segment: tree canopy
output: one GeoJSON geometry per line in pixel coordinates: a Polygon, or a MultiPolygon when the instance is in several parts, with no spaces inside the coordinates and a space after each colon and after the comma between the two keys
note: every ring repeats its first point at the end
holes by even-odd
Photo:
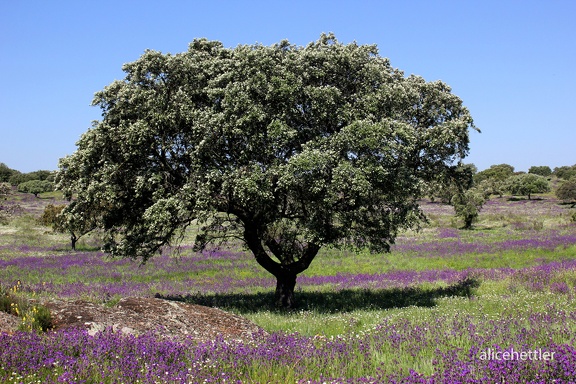
{"type": "Polygon", "coordinates": [[[472,188],[474,182],[473,178],[477,170],[476,166],[473,164],[465,164],[461,163],[451,171],[449,177],[446,177],[446,174],[439,174],[437,178],[427,183],[426,189],[428,197],[433,201],[437,198],[443,203],[451,205],[453,197],[457,194],[462,193],[466,190],[472,188]]]}
{"type": "Polygon", "coordinates": [[[534,174],[546,177],[552,175],[552,169],[548,166],[531,166],[528,171],[528,173],[534,174]]]}
{"type": "Polygon", "coordinates": [[[13,173],[17,172],[16,171],[10,168],[5,164],[0,162],[0,182],[8,182],[13,173]]]}
{"type": "Polygon", "coordinates": [[[489,196],[493,194],[498,194],[501,198],[506,186],[506,180],[514,174],[514,167],[508,164],[497,164],[489,167],[489,168],[479,172],[474,175],[474,184],[483,191],[486,196],[489,196]]]}
{"type": "Polygon", "coordinates": [[[53,183],[47,180],[31,180],[22,183],[18,185],[18,192],[31,193],[36,197],[38,197],[38,194],[45,192],[49,192],[54,190],[54,186],[53,183]]]}
{"type": "Polygon", "coordinates": [[[506,180],[506,190],[515,195],[526,195],[530,200],[532,194],[539,193],[544,193],[550,191],[550,187],[547,178],[542,176],[530,173],[525,174],[520,174],[512,176],[506,180]]]}
{"type": "Polygon", "coordinates": [[[565,181],[559,186],[555,192],[557,198],[571,203],[573,208],[576,204],[576,178],[565,181]]]}
{"type": "Polygon", "coordinates": [[[479,172],[474,175],[474,181],[478,184],[485,180],[489,179],[494,180],[500,182],[507,180],[506,179],[514,174],[514,167],[510,165],[506,164],[491,165],[489,168],[479,172]]]}
{"type": "Polygon", "coordinates": [[[415,227],[424,218],[416,201],[423,196],[425,183],[445,175],[447,179],[469,150],[469,129],[474,127],[469,111],[442,81],[427,82],[419,76],[406,76],[378,54],[377,46],[339,43],[333,35],[322,35],[319,40],[301,48],[284,41],[271,46],[249,45],[226,48],[219,42],[199,39],[193,41],[186,52],[173,55],[147,50],[137,61],[124,65],[125,79],[114,82],[95,95],[94,104],[102,109],[103,117],[78,140],[76,153],[61,160],[57,186],[74,199],[63,213],[80,219],[88,212],[99,212],[97,222],[104,232],[104,250],[113,254],[146,260],[164,246],[176,243],[187,227],[196,222],[201,226],[196,241],[198,250],[219,239],[238,238],[251,250],[257,262],[277,279],[276,294],[278,304],[287,308],[294,304],[293,293],[297,275],[306,269],[323,246],[368,248],[376,252],[387,251],[401,229],[415,227]]]}
{"type": "Polygon", "coordinates": [[[555,167],[553,173],[556,176],[561,179],[568,180],[574,177],[576,177],[576,164],[571,166],[567,166],[555,167]]]}

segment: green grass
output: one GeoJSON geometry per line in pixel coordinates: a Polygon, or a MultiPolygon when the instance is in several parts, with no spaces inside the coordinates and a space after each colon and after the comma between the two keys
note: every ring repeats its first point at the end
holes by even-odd
{"type": "MultiPolygon", "coordinates": [[[[451,295],[439,294],[448,287],[442,283],[423,284],[419,286],[420,293],[412,297],[413,302],[409,301],[409,291],[399,290],[396,294],[404,298],[394,297],[394,290],[387,290],[374,299],[375,293],[361,290],[346,291],[337,295],[331,294],[328,290],[317,297],[313,294],[300,292],[303,305],[311,309],[289,312],[280,312],[276,310],[267,310],[251,311],[239,306],[228,306],[227,308],[248,318],[270,332],[278,331],[297,332],[307,336],[321,335],[329,337],[351,332],[355,333],[368,331],[378,325],[384,318],[403,319],[420,319],[423,323],[434,321],[440,315],[447,316],[451,313],[466,314],[479,321],[513,315],[524,318],[535,312],[547,312],[552,305],[556,310],[571,311],[575,309],[573,294],[558,294],[546,289],[534,292],[520,282],[510,278],[482,281],[469,295],[457,292],[451,295]],[[365,304],[377,302],[381,304],[386,301],[388,295],[388,300],[398,305],[398,308],[365,304]],[[336,308],[345,309],[338,312],[336,308]]],[[[576,270],[558,272],[552,276],[550,282],[566,282],[573,293],[576,288],[576,270]]],[[[220,305],[226,308],[226,302],[222,299],[220,305]]],[[[576,322],[573,328],[576,334],[576,322]]],[[[247,303],[248,308],[254,303],[247,303]]]]}
{"type": "Polygon", "coordinates": [[[320,253],[309,268],[303,273],[308,276],[318,276],[351,273],[384,273],[399,270],[408,270],[419,271],[448,269],[463,270],[470,268],[521,268],[539,264],[543,261],[550,262],[571,259],[576,255],[576,244],[565,248],[561,247],[554,250],[539,249],[521,250],[509,250],[497,253],[468,253],[445,257],[439,257],[429,253],[399,252],[382,255],[375,255],[368,252],[348,253],[328,250],[320,253]]]}

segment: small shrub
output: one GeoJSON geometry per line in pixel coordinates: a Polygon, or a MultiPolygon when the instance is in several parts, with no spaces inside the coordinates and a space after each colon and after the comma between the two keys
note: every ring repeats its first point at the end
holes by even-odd
{"type": "Polygon", "coordinates": [[[474,189],[469,189],[464,192],[456,194],[452,199],[452,204],[455,211],[455,215],[463,219],[465,229],[470,229],[473,223],[477,220],[480,211],[486,200],[485,196],[481,191],[474,189]]]}
{"type": "Polygon", "coordinates": [[[37,331],[46,332],[52,328],[52,322],[51,315],[49,311],[46,307],[40,306],[33,306],[30,308],[21,315],[22,321],[19,326],[19,330],[26,331],[37,331]]]}
{"type": "Polygon", "coordinates": [[[10,193],[11,195],[12,189],[12,188],[10,184],[5,182],[0,182],[0,199],[1,199],[5,200],[10,193]]]}
{"type": "Polygon", "coordinates": [[[573,208],[576,204],[576,179],[572,179],[562,183],[555,192],[557,198],[571,204],[573,208]]]}
{"type": "Polygon", "coordinates": [[[11,305],[12,301],[11,301],[10,297],[4,294],[0,293],[0,311],[8,313],[11,313],[11,309],[12,309],[11,305]]]}
{"type": "Polygon", "coordinates": [[[29,302],[17,294],[21,291],[21,282],[17,281],[15,285],[7,289],[0,286],[0,311],[6,312],[13,315],[20,317],[22,321],[19,326],[19,330],[26,331],[40,331],[44,332],[52,328],[52,321],[50,312],[47,308],[39,305],[34,305],[30,306],[29,302]]]}
{"type": "Polygon", "coordinates": [[[15,285],[7,289],[1,286],[0,287],[0,310],[7,313],[14,315],[19,316],[20,312],[20,308],[22,308],[24,304],[15,294],[21,289],[21,284],[19,280],[15,285]]]}
{"type": "Polygon", "coordinates": [[[45,208],[42,214],[38,220],[41,225],[48,226],[54,226],[58,224],[59,216],[58,216],[65,207],[67,205],[58,205],[48,204],[45,208]]]}

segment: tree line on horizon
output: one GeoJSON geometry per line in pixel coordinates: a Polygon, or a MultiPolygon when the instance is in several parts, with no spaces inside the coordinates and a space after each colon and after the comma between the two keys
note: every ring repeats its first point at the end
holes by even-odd
{"type": "MultiPolygon", "coordinates": [[[[505,163],[493,165],[479,172],[474,164],[470,163],[461,165],[461,171],[468,174],[470,180],[464,193],[458,195],[458,189],[456,185],[448,186],[433,182],[429,183],[429,198],[433,201],[439,200],[440,202],[454,206],[455,214],[463,219],[465,228],[470,228],[477,217],[485,201],[493,195],[501,197],[506,193],[518,196],[526,196],[529,200],[535,194],[550,192],[552,178],[556,178],[559,182],[554,191],[557,198],[575,206],[576,202],[576,165],[555,167],[554,169],[548,166],[531,166],[527,172],[518,171],[511,165],[505,163]]],[[[37,198],[40,193],[54,191],[54,180],[58,171],[39,170],[27,173],[23,173],[8,167],[5,163],[0,163],[0,196],[6,197],[14,186],[20,192],[34,194],[37,198]]],[[[48,207],[41,219],[42,224],[55,225],[58,213],[63,209],[64,205],[48,207]]],[[[64,223],[60,223],[54,227],[60,231],[65,231],[64,223]]],[[[72,241],[73,246],[81,235],[72,234],[72,241]]],[[[82,233],[88,229],[83,228],[82,233]]]]}
{"type": "MultiPolygon", "coordinates": [[[[458,193],[458,186],[431,181],[428,185],[429,191],[428,197],[433,201],[437,201],[454,206],[456,216],[461,217],[464,222],[464,228],[470,229],[476,220],[483,205],[492,195],[501,197],[506,193],[515,196],[525,196],[530,200],[534,194],[550,192],[552,178],[556,178],[558,182],[554,190],[556,197],[572,206],[576,206],[576,165],[555,167],[554,169],[548,166],[531,166],[527,172],[518,171],[511,165],[505,163],[492,165],[481,171],[477,171],[477,167],[471,163],[460,165],[460,171],[470,179],[463,193],[458,193]]],[[[55,191],[54,181],[58,171],[41,170],[25,173],[10,168],[4,163],[0,163],[0,197],[6,198],[14,186],[20,192],[34,194],[37,198],[40,193],[55,191]]],[[[52,225],[54,229],[63,232],[67,232],[65,224],[58,220],[57,216],[65,205],[49,206],[40,220],[45,225],[52,225]]],[[[71,232],[72,248],[82,235],[94,229],[92,226],[82,226],[71,232]]]]}
{"type": "MultiPolygon", "coordinates": [[[[525,196],[530,200],[534,194],[550,192],[552,178],[556,178],[558,182],[554,191],[556,197],[572,206],[576,206],[576,165],[555,167],[554,169],[548,166],[531,166],[527,172],[515,170],[513,166],[505,163],[492,165],[481,171],[477,171],[477,167],[471,163],[460,165],[460,171],[469,177],[469,181],[463,193],[458,193],[458,187],[454,185],[439,183],[432,181],[428,184],[429,192],[428,197],[433,201],[437,201],[454,206],[456,216],[461,217],[464,222],[464,227],[469,229],[476,220],[483,205],[492,195],[501,197],[506,193],[515,196],[525,196]]],[[[37,198],[40,193],[55,191],[54,181],[58,171],[41,170],[25,173],[10,168],[4,163],[0,163],[0,197],[6,197],[15,186],[18,192],[34,194],[37,198]]],[[[48,207],[40,221],[46,225],[52,225],[56,230],[66,232],[66,227],[63,222],[58,221],[57,216],[65,205],[48,207]]],[[[73,249],[79,237],[93,229],[84,226],[72,232],[72,243],[73,249]]]]}

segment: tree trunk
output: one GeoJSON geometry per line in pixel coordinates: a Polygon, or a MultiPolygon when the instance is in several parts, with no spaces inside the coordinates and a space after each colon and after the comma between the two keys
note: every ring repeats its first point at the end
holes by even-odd
{"type": "Polygon", "coordinates": [[[72,250],[76,251],[76,243],[78,239],[76,235],[73,233],[71,233],[71,246],[72,250]]]}
{"type": "Polygon", "coordinates": [[[244,231],[244,238],[247,246],[253,253],[258,264],[271,274],[276,277],[277,281],[275,296],[275,303],[278,307],[285,308],[291,308],[295,307],[294,291],[296,283],[297,275],[307,269],[314,258],[317,254],[320,247],[314,243],[310,243],[303,249],[299,249],[300,256],[296,262],[294,262],[294,255],[287,255],[283,253],[282,248],[275,241],[268,239],[267,245],[271,252],[280,260],[289,260],[289,263],[282,264],[272,259],[265,250],[262,239],[258,235],[258,231],[252,226],[245,224],[244,231]]]}
{"type": "Polygon", "coordinates": [[[276,276],[277,281],[275,294],[276,306],[287,309],[294,308],[295,304],[294,292],[296,283],[297,275],[288,272],[284,274],[280,274],[276,276]]]}

